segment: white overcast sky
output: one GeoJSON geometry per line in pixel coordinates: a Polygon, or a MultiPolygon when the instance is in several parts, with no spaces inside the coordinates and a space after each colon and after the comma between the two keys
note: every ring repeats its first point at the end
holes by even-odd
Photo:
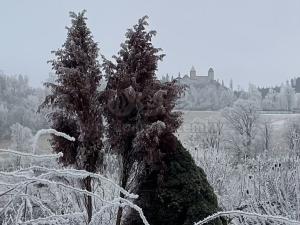
{"type": "Polygon", "coordinates": [[[232,78],[235,86],[239,84],[246,88],[249,82],[262,86],[267,86],[279,84],[292,77],[300,76],[300,0],[171,0],[121,0],[117,1],[113,0],[105,1],[97,0],[0,0],[0,69],[7,74],[22,74],[27,75],[34,86],[40,85],[47,77],[51,69],[46,61],[52,58],[50,51],[58,49],[64,43],[66,36],[65,26],[70,26],[69,11],[87,10],[88,24],[103,54],[107,57],[117,53],[127,28],[131,27],[141,17],[147,14],[150,18],[150,29],[156,29],[158,33],[154,41],[156,46],[163,48],[166,58],[159,65],[158,75],[162,75],[167,73],[177,75],[180,71],[182,75],[188,73],[193,64],[199,74],[206,74],[209,67],[213,67],[215,71],[215,76],[226,83],[232,78]]]}

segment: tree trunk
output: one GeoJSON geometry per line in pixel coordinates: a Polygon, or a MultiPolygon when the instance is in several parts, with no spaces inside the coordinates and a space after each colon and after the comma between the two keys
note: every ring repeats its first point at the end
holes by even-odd
{"type": "MultiPolygon", "coordinates": [[[[122,216],[123,210],[123,208],[121,207],[118,208],[117,216],[116,225],[120,225],[121,223],[122,216]]],[[[120,197],[122,197],[123,199],[124,195],[123,193],[122,193],[120,193],[120,197]]]]}
{"type": "MultiPolygon", "coordinates": [[[[129,170],[130,172],[129,166],[127,162],[123,161],[123,170],[122,174],[121,187],[125,189],[126,189],[127,182],[129,177],[129,170]]],[[[122,216],[123,210],[123,208],[121,207],[118,208],[117,216],[116,225],[120,225],[121,223],[122,216]]],[[[120,193],[120,197],[123,198],[124,198],[124,194],[122,193],[120,193]]]]}
{"type": "MultiPolygon", "coordinates": [[[[92,213],[93,209],[92,204],[92,196],[90,196],[86,195],[85,198],[85,206],[87,211],[88,219],[88,224],[91,221],[92,217],[92,213]]],[[[85,189],[90,192],[92,191],[91,179],[92,180],[90,176],[89,176],[84,179],[84,183],[85,189]]]]}

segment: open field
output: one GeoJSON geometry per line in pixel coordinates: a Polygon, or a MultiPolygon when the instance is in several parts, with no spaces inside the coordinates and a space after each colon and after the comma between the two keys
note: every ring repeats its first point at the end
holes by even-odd
{"type": "MultiPolygon", "coordinates": [[[[222,116],[220,111],[182,111],[183,113],[184,124],[182,125],[184,126],[195,123],[208,122],[218,121],[219,120],[224,121],[224,119],[222,116]]],[[[263,112],[260,114],[260,118],[264,120],[266,119],[270,121],[273,125],[275,129],[280,128],[283,126],[284,122],[285,122],[290,119],[299,118],[300,118],[300,114],[292,114],[288,113],[284,114],[279,114],[273,113],[263,112]]]]}
{"type": "MultiPolygon", "coordinates": [[[[209,122],[214,123],[220,120],[224,125],[224,131],[231,129],[225,120],[222,116],[220,111],[183,111],[183,124],[180,128],[177,133],[178,137],[184,142],[189,135],[194,132],[201,132],[204,126],[209,122]]],[[[260,117],[260,121],[264,121],[266,120],[270,122],[272,126],[274,133],[276,139],[281,138],[284,128],[285,124],[288,120],[293,119],[300,118],[300,114],[293,114],[287,113],[283,114],[283,113],[279,114],[275,113],[261,112],[260,117]]]]}
{"type": "MultiPolygon", "coordinates": [[[[230,129],[226,123],[226,122],[222,116],[220,111],[183,111],[183,124],[180,128],[177,133],[178,136],[183,142],[189,134],[193,132],[200,132],[201,128],[205,123],[210,122],[214,123],[215,122],[220,121],[224,122],[225,126],[225,130],[230,129]]],[[[260,113],[260,120],[266,120],[270,121],[274,130],[279,137],[281,135],[281,131],[284,127],[285,122],[291,119],[300,118],[300,114],[280,114],[260,113]]],[[[39,154],[43,154],[48,153],[52,150],[49,141],[49,136],[42,136],[38,144],[39,154]]],[[[0,148],[9,148],[10,144],[8,140],[0,141],[0,148]]]]}

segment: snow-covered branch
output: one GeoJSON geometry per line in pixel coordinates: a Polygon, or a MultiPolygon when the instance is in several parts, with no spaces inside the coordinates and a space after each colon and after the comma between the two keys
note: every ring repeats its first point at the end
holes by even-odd
{"type": "MultiPolygon", "coordinates": [[[[138,195],[130,193],[113,181],[102,175],[88,172],[84,170],[68,169],[58,169],[58,165],[47,167],[43,164],[43,166],[31,165],[27,167],[12,171],[0,171],[1,182],[0,203],[0,223],[15,224],[81,224],[85,219],[85,213],[81,213],[80,204],[80,200],[81,196],[90,196],[94,198],[94,201],[98,201],[99,208],[95,207],[95,213],[92,220],[94,224],[99,224],[99,219],[105,215],[104,212],[110,209],[110,213],[114,212],[115,207],[123,207],[127,206],[137,211],[145,225],[149,225],[143,213],[142,209],[133,203],[130,199],[137,199],[138,195]],[[78,181],[90,176],[94,181],[102,184],[103,188],[106,187],[106,191],[114,190],[118,196],[120,191],[127,199],[118,197],[116,198],[110,194],[105,198],[104,192],[97,192],[89,191],[77,186],[78,181]],[[53,203],[50,199],[56,200],[53,203]]],[[[74,142],[75,139],[66,134],[59,132],[53,129],[46,129],[38,131],[33,140],[33,153],[27,153],[9,149],[0,149],[0,153],[35,159],[47,160],[48,159],[56,159],[63,156],[63,153],[42,155],[36,155],[37,145],[40,135],[53,134],[74,142]]]]}
{"type": "Polygon", "coordinates": [[[296,225],[300,225],[300,221],[292,220],[288,218],[280,216],[267,215],[263,215],[255,213],[246,212],[235,210],[237,211],[230,211],[218,212],[194,224],[195,225],[201,225],[209,223],[209,222],[221,217],[227,217],[232,218],[241,217],[254,219],[258,219],[266,221],[274,221],[287,224],[296,225]]]}
{"type": "Polygon", "coordinates": [[[33,154],[37,153],[36,152],[36,150],[37,144],[39,139],[42,135],[51,134],[62,137],[70,141],[75,141],[75,138],[70,136],[69,135],[62,132],[57,131],[54,129],[42,129],[38,131],[34,137],[32,146],[33,148],[33,154]]]}
{"type": "Polygon", "coordinates": [[[130,193],[120,186],[111,180],[107,178],[102,175],[85,171],[86,170],[66,169],[60,169],[62,170],[56,169],[52,169],[44,167],[37,166],[33,166],[28,169],[30,169],[40,171],[46,171],[49,173],[46,173],[40,176],[41,177],[47,177],[51,175],[61,176],[73,178],[78,178],[82,179],[88,177],[88,176],[94,178],[95,178],[108,183],[114,186],[114,188],[118,189],[119,191],[127,197],[134,199],[138,198],[138,195],[130,193]]]}
{"type": "Polygon", "coordinates": [[[68,218],[70,217],[74,218],[75,217],[84,217],[84,213],[68,213],[70,214],[56,215],[52,215],[47,217],[35,219],[30,220],[23,222],[21,221],[17,224],[30,224],[28,225],[35,224],[58,224],[58,223],[63,221],[64,222],[68,222],[68,218]]]}
{"type": "Polygon", "coordinates": [[[3,153],[14,155],[25,157],[28,157],[42,159],[55,159],[59,158],[63,156],[63,154],[64,153],[60,152],[56,154],[37,155],[33,153],[34,154],[30,153],[26,153],[13,150],[9,149],[0,149],[0,154],[3,153]]]}

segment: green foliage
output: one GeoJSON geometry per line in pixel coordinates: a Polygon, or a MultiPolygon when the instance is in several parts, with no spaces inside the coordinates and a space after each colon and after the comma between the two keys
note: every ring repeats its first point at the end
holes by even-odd
{"type": "MultiPolygon", "coordinates": [[[[162,138],[166,139],[162,141],[160,148],[165,154],[158,169],[152,170],[148,173],[142,176],[140,185],[138,189],[139,198],[136,203],[141,206],[148,221],[153,225],[191,225],[218,211],[218,205],[216,196],[207,180],[206,176],[203,170],[197,166],[189,153],[174,136],[170,134],[162,138]]],[[[136,214],[133,212],[124,224],[129,225],[141,225],[142,223],[136,214]]],[[[219,219],[210,224],[221,225],[223,222],[219,219]]]]}

